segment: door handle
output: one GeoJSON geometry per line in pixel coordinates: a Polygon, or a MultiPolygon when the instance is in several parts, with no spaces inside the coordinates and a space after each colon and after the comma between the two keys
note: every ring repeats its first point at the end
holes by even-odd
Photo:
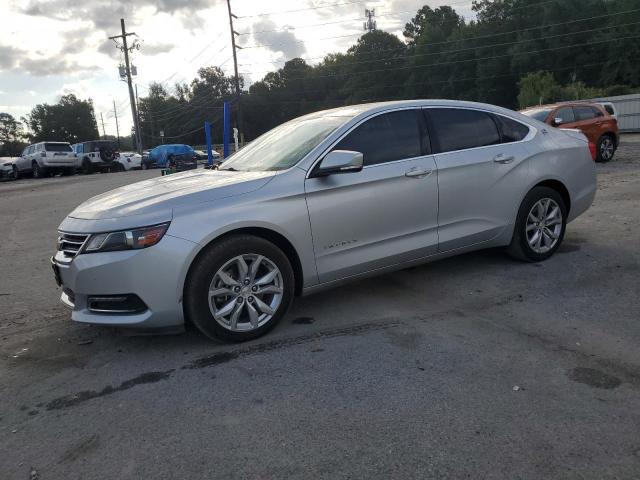
{"type": "Polygon", "coordinates": [[[493,161],[497,163],[503,164],[507,164],[512,163],[515,159],[516,158],[512,155],[508,156],[504,154],[499,154],[494,157],[493,161]]]}
{"type": "Polygon", "coordinates": [[[405,176],[411,178],[423,178],[431,174],[433,170],[427,169],[422,169],[414,168],[405,172],[405,176]]]}

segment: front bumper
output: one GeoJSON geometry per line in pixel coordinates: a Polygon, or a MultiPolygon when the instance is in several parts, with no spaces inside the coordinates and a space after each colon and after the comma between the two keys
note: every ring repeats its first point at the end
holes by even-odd
{"type": "Polygon", "coordinates": [[[182,303],[182,291],[185,271],[192,253],[198,244],[167,235],[156,245],[146,249],[76,255],[70,263],[60,251],[51,259],[58,274],[62,289],[61,302],[72,310],[71,316],[72,320],[83,323],[142,329],[159,329],[182,326],[184,322],[182,303]],[[89,297],[100,296],[126,295],[135,293],[148,308],[144,312],[134,313],[104,313],[92,311],[89,307],[89,297]]]}

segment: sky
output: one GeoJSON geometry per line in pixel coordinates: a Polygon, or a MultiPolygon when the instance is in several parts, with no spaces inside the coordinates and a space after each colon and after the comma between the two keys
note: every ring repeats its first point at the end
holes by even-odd
{"type": "MultiPolygon", "coordinates": [[[[130,54],[138,74],[134,79],[140,96],[144,96],[150,82],[159,81],[171,92],[176,81],[189,82],[197,75],[198,68],[211,65],[219,66],[229,75],[234,72],[226,0],[1,0],[0,7],[3,27],[0,31],[0,112],[7,112],[19,119],[39,103],[56,103],[62,95],[72,93],[80,98],[93,100],[100,132],[102,133],[101,112],[106,134],[115,136],[114,100],[121,136],[130,133],[132,119],[126,83],[119,78],[118,65],[123,62],[123,55],[109,36],[120,34],[120,18],[125,18],[127,31],[137,33],[135,40],[140,46],[130,54]]],[[[247,86],[296,56],[304,58],[312,65],[328,53],[345,51],[362,34],[365,8],[375,9],[377,28],[402,37],[403,26],[422,5],[450,5],[467,18],[472,18],[471,0],[273,0],[269,1],[231,0],[232,12],[239,17],[234,23],[237,39],[239,69],[247,86]]]]}

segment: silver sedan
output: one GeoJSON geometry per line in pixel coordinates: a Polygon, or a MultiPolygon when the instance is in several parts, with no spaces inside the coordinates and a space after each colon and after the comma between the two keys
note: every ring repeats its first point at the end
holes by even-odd
{"type": "Polygon", "coordinates": [[[51,261],[66,305],[71,308],[73,321],[141,329],[180,330],[187,318],[207,335],[234,341],[250,340],[269,331],[286,313],[294,296],[307,294],[345,282],[488,247],[506,247],[508,254],[523,261],[538,262],[548,259],[560,246],[568,223],[590,208],[596,189],[595,169],[586,138],[580,132],[558,130],[513,111],[484,104],[436,100],[392,102],[352,106],[314,113],[287,122],[259,137],[222,164],[220,170],[197,170],[140,182],[94,197],[73,210],[59,227],[58,250],[51,261]]]}

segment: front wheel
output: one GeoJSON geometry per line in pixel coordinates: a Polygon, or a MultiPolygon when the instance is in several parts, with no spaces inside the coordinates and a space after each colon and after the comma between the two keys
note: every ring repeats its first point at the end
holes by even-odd
{"type": "Polygon", "coordinates": [[[608,162],[612,160],[616,150],[615,141],[612,136],[607,134],[602,136],[599,140],[597,146],[597,156],[596,161],[604,163],[608,162]]]}
{"type": "Polygon", "coordinates": [[[36,178],[43,178],[45,177],[47,172],[46,172],[45,168],[40,166],[37,162],[34,161],[32,165],[33,177],[36,178]]]}
{"type": "Polygon", "coordinates": [[[18,169],[16,165],[14,165],[12,166],[11,179],[16,180],[17,180],[20,178],[20,174],[18,169]]]}
{"type": "Polygon", "coordinates": [[[262,238],[248,235],[233,235],[211,245],[195,260],[188,277],[184,291],[185,311],[188,319],[207,336],[230,341],[245,341],[259,337],[271,330],[286,313],[294,296],[294,277],[291,265],[287,257],[277,246],[262,238]]]}
{"type": "Polygon", "coordinates": [[[565,233],[567,212],[565,202],[557,191],[547,187],[536,187],[527,194],[520,207],[517,217],[514,232],[511,243],[508,248],[508,252],[512,257],[529,262],[541,262],[552,256],[561,244],[565,233]]]}

